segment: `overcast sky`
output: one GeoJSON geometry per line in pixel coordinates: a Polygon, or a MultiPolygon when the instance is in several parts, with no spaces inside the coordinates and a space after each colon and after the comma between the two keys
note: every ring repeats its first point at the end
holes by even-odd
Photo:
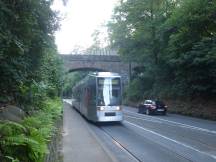
{"type": "Polygon", "coordinates": [[[115,5],[118,1],[119,0],[68,0],[67,6],[63,6],[62,1],[63,0],[55,0],[55,1],[52,8],[55,10],[59,10],[64,18],[61,22],[61,28],[60,30],[56,32],[55,37],[56,35],[56,42],[58,49],[60,53],[65,54],[70,53],[76,46],[80,46],[86,48],[90,46],[93,42],[91,35],[94,31],[94,30],[99,28],[99,27],[110,19],[113,10],[115,5]]]}

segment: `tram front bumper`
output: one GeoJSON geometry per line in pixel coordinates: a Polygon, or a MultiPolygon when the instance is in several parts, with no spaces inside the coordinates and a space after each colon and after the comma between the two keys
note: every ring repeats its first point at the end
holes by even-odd
{"type": "Polygon", "coordinates": [[[98,111],[97,113],[98,121],[101,122],[118,121],[122,121],[123,119],[123,113],[120,111],[98,111]]]}

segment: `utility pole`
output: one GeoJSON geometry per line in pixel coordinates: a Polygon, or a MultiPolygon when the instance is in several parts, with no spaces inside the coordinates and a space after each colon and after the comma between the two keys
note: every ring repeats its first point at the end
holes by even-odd
{"type": "Polygon", "coordinates": [[[131,81],[131,61],[129,61],[129,84],[131,81]]]}

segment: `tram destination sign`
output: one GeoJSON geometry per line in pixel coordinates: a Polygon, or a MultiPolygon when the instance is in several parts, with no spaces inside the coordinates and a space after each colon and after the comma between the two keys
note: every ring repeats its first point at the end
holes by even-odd
{"type": "Polygon", "coordinates": [[[118,78],[105,78],[107,79],[103,78],[99,78],[98,80],[98,84],[101,85],[109,84],[116,85],[120,85],[120,79],[118,78]],[[107,82],[105,80],[111,80],[107,82]]]}

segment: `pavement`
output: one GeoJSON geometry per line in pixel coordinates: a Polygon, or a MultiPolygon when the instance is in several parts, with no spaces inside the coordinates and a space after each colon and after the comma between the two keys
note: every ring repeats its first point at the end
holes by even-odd
{"type": "Polygon", "coordinates": [[[69,104],[65,102],[64,105],[64,117],[63,130],[64,128],[63,137],[63,148],[64,162],[110,162],[115,161],[114,157],[108,153],[106,149],[103,145],[96,137],[93,131],[89,128],[89,124],[83,119],[81,115],[72,108],[69,104]]]}

